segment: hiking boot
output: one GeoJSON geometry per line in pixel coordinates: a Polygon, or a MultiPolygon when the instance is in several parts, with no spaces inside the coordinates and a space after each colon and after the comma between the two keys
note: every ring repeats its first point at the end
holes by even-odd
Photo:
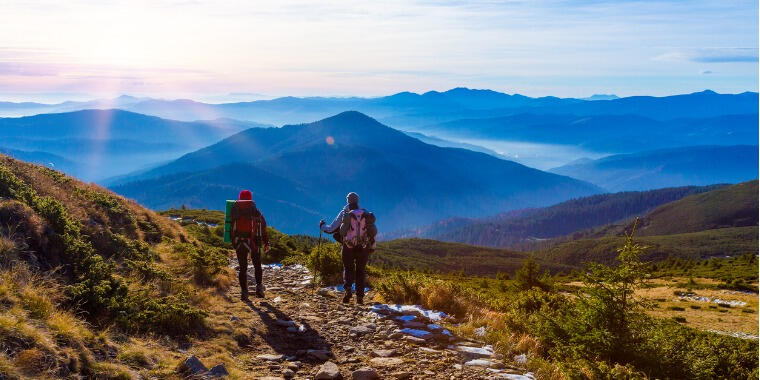
{"type": "Polygon", "coordinates": [[[247,290],[245,291],[241,291],[241,293],[240,297],[241,301],[248,301],[249,299],[247,290]]]}
{"type": "Polygon", "coordinates": [[[264,292],[264,288],[263,284],[258,284],[256,287],[256,296],[260,298],[264,298],[265,296],[264,292]]]}
{"type": "Polygon", "coordinates": [[[363,300],[364,296],[363,294],[357,294],[356,301],[356,302],[358,305],[362,305],[364,304],[363,300]]]}
{"type": "Polygon", "coordinates": [[[344,303],[349,303],[352,296],[352,293],[350,291],[346,291],[342,301],[344,303]]]}

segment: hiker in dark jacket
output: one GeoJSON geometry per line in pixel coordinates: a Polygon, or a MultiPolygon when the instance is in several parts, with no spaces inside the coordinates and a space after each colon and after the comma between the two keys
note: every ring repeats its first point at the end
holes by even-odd
{"type": "Polygon", "coordinates": [[[263,215],[257,208],[252,199],[252,193],[247,189],[240,192],[238,200],[232,210],[232,216],[231,241],[236,251],[239,264],[239,281],[241,289],[241,299],[245,301],[248,297],[247,273],[249,253],[254,266],[257,297],[264,297],[263,276],[261,262],[262,248],[264,252],[269,251],[269,238],[266,227],[266,221],[263,215]]]}
{"type": "MultiPolygon", "coordinates": [[[[327,225],[324,220],[320,220],[320,228],[323,232],[339,236],[342,247],[341,251],[344,273],[344,286],[345,294],[342,302],[348,303],[352,296],[352,286],[355,282],[357,304],[363,304],[366,274],[365,270],[370,251],[374,245],[374,232],[369,238],[371,242],[364,241],[357,243],[357,239],[364,239],[355,231],[351,231],[352,225],[351,219],[352,215],[371,215],[359,207],[359,196],[351,191],[346,197],[347,203],[331,223],[327,225]]],[[[372,215],[372,224],[374,225],[374,216],[372,215]]],[[[359,224],[353,223],[354,229],[359,224]]]]}

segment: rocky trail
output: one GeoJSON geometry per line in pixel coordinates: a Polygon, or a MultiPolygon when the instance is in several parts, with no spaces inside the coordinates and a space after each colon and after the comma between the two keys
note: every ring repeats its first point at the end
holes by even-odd
{"type": "MultiPolygon", "coordinates": [[[[264,281],[267,287],[265,299],[252,297],[248,302],[239,301],[239,288],[233,285],[231,292],[237,303],[246,307],[235,308],[229,316],[231,323],[250,327],[252,333],[239,339],[238,344],[251,352],[246,357],[244,365],[252,376],[265,379],[512,379],[522,380],[534,379],[526,370],[505,365],[499,356],[484,344],[456,337],[443,327],[446,321],[445,314],[427,311],[413,306],[387,305],[372,303],[361,305],[341,303],[342,293],[326,288],[315,289],[311,284],[311,275],[305,267],[298,265],[288,266],[270,265],[264,267],[264,281]]],[[[249,267],[249,286],[253,286],[252,267],[249,267]]]]}

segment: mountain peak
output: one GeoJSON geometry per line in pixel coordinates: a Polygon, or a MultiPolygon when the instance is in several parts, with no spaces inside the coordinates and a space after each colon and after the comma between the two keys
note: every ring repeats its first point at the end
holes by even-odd
{"type": "Polygon", "coordinates": [[[365,114],[358,111],[351,110],[349,111],[345,111],[330,117],[324,119],[317,122],[318,123],[337,123],[344,124],[342,123],[363,124],[371,123],[374,124],[380,124],[377,120],[365,114]]]}

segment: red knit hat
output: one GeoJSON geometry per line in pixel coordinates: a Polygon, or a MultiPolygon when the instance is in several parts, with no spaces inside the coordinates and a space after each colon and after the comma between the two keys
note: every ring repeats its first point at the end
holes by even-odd
{"type": "Polygon", "coordinates": [[[242,190],[239,194],[239,200],[252,200],[252,192],[248,190],[242,190]]]}

